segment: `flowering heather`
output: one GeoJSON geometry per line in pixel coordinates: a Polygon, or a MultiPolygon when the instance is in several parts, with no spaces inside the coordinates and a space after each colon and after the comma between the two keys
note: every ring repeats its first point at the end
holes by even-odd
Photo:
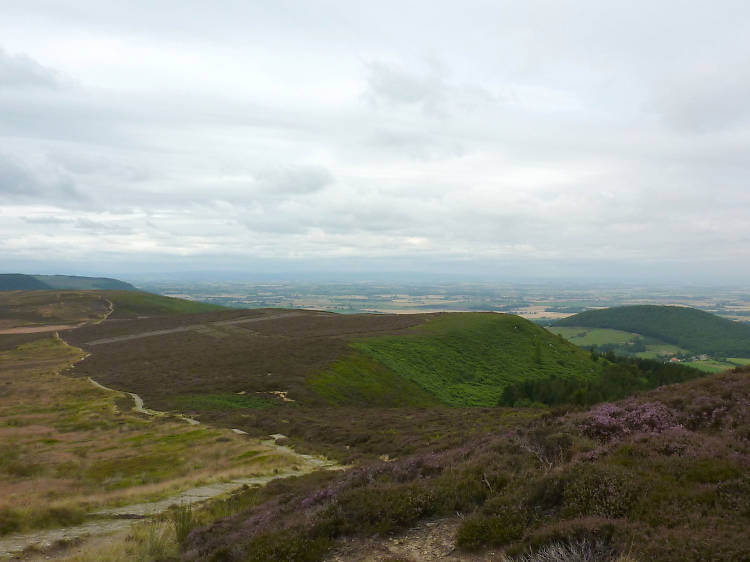
{"type": "Polygon", "coordinates": [[[334,474],[309,476],[273,484],[259,493],[263,502],[245,513],[193,532],[186,541],[185,560],[325,560],[326,550],[348,535],[383,536],[403,531],[425,519],[461,516],[456,542],[457,551],[490,549],[513,560],[568,559],[573,546],[593,545],[592,559],[619,559],[627,552],[637,561],[654,560],[673,562],[715,560],[745,560],[750,549],[750,479],[750,374],[750,370],[664,387],[635,398],[599,405],[586,412],[531,418],[512,428],[489,425],[460,444],[403,457],[393,462],[373,462],[334,474]]]}
{"type": "Polygon", "coordinates": [[[630,400],[617,404],[607,403],[597,406],[591,410],[588,417],[579,425],[584,434],[597,439],[607,440],[624,435],[636,433],[648,433],[657,434],[665,431],[682,427],[677,421],[678,417],[676,412],[659,402],[653,402],[641,403],[634,400],[630,400]]]}

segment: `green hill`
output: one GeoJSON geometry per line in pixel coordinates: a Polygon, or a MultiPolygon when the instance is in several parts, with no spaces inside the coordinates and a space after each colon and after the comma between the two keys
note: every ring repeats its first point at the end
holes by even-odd
{"type": "Polygon", "coordinates": [[[674,306],[636,305],[588,311],[560,320],[554,324],[555,328],[568,326],[612,329],[635,333],[655,338],[694,352],[723,356],[750,357],[750,325],[731,321],[698,309],[674,306]]]}
{"type": "Polygon", "coordinates": [[[0,274],[0,291],[29,290],[116,290],[135,291],[136,289],[133,285],[116,279],[92,277],[55,275],[0,274]]]}
{"type": "Polygon", "coordinates": [[[35,275],[32,277],[45,284],[48,288],[58,290],[115,290],[134,291],[137,289],[133,285],[113,278],[88,277],[80,276],[49,275],[35,275]]]}
{"type": "Polygon", "coordinates": [[[386,372],[413,383],[435,396],[441,402],[454,406],[493,406],[497,404],[506,385],[522,380],[551,376],[587,378],[601,373],[603,364],[593,361],[589,353],[555,336],[533,323],[515,315],[487,313],[454,313],[436,316],[405,334],[364,339],[351,343],[354,353],[335,364],[333,368],[313,378],[312,383],[321,394],[336,397],[336,402],[346,402],[344,389],[351,388],[352,396],[357,396],[355,380],[370,385],[374,377],[386,372]],[[379,365],[381,369],[371,369],[369,377],[363,378],[360,373],[363,356],[379,365]]]}
{"type": "Polygon", "coordinates": [[[180,314],[197,314],[225,309],[221,306],[213,304],[170,297],[139,291],[107,291],[102,294],[113,303],[114,309],[110,318],[135,318],[139,316],[156,316],[180,314]]]}
{"type": "Polygon", "coordinates": [[[0,291],[34,290],[45,290],[50,288],[49,286],[32,276],[23,274],[0,274],[0,291]]]}

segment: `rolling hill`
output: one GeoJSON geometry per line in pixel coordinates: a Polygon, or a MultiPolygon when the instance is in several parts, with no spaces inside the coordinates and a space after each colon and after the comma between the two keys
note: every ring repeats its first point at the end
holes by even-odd
{"type": "Polygon", "coordinates": [[[141,316],[158,316],[202,313],[224,309],[217,305],[179,299],[137,291],[126,290],[120,291],[94,290],[34,290],[22,291],[0,291],[0,331],[13,329],[48,326],[63,330],[66,326],[84,323],[100,322],[108,317],[114,319],[134,318],[141,316]]]}
{"type": "Polygon", "coordinates": [[[31,275],[15,274],[0,274],[0,291],[29,290],[116,290],[135,291],[136,289],[133,285],[116,279],[92,277],[56,275],[31,275]]]}
{"type": "Polygon", "coordinates": [[[556,322],[553,327],[580,327],[612,329],[635,333],[675,345],[695,353],[703,353],[722,356],[750,357],[750,325],[731,321],[698,309],[674,306],[636,305],[588,311],[571,316],[556,322]]]}

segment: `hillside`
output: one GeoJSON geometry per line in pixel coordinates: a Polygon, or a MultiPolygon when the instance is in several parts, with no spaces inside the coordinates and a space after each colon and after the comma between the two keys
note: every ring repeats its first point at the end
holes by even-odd
{"type": "Polygon", "coordinates": [[[663,388],[622,402],[602,404],[586,412],[529,419],[501,417],[511,411],[496,409],[496,423],[486,426],[477,418],[471,434],[453,446],[447,438],[410,456],[373,463],[345,471],[275,483],[262,490],[245,492],[254,504],[245,512],[212,523],[206,520],[182,542],[184,560],[270,561],[275,560],[498,560],[506,553],[509,561],[584,560],[613,562],[662,561],[746,560],[750,545],[747,528],[750,524],[747,433],[749,428],[750,371],[745,370],[663,388]]]}
{"type": "Polygon", "coordinates": [[[47,290],[51,287],[32,276],[23,274],[0,274],[0,291],[34,290],[47,290]]]}
{"type": "Polygon", "coordinates": [[[98,323],[107,318],[134,318],[140,316],[160,316],[204,313],[209,311],[224,310],[221,306],[161,296],[138,291],[70,290],[31,290],[27,291],[0,291],[0,332],[11,330],[15,331],[32,329],[38,331],[45,326],[53,330],[65,329],[84,323],[98,323]]]}
{"type": "Polygon", "coordinates": [[[558,321],[553,326],[558,327],[579,327],[612,329],[635,333],[661,340],[688,350],[694,353],[703,353],[721,356],[750,357],[750,325],[731,321],[703,311],[686,307],[646,305],[636,305],[586,311],[558,321]]]}
{"type": "Polygon", "coordinates": [[[135,287],[128,283],[116,279],[106,278],[75,276],[53,275],[0,274],[0,291],[29,290],[114,290],[135,291],[135,287]]]}
{"type": "Polygon", "coordinates": [[[434,315],[339,315],[309,311],[265,309],[250,311],[235,310],[187,319],[165,318],[87,327],[69,333],[70,340],[96,353],[80,369],[102,378],[108,384],[133,388],[149,397],[170,401],[169,407],[200,407],[188,397],[205,393],[264,393],[279,391],[288,393],[288,397],[304,405],[396,406],[441,404],[452,406],[496,406],[504,386],[514,381],[556,375],[562,377],[592,377],[601,372],[604,363],[594,361],[590,354],[518,316],[487,313],[450,313],[434,315]],[[139,354],[135,358],[130,350],[137,340],[139,354]],[[201,375],[210,371],[210,379],[201,375]]]}
{"type": "Polygon", "coordinates": [[[554,374],[561,377],[591,377],[602,372],[601,364],[592,361],[589,353],[553,335],[531,322],[515,315],[487,313],[451,313],[429,318],[425,323],[402,334],[364,339],[351,343],[355,353],[337,363],[328,371],[313,378],[313,384],[320,393],[332,393],[331,386],[337,387],[337,402],[347,402],[341,387],[351,386],[363,354],[399,377],[413,382],[436,397],[440,402],[453,406],[493,406],[497,404],[505,386],[516,381],[545,377],[554,374]]]}

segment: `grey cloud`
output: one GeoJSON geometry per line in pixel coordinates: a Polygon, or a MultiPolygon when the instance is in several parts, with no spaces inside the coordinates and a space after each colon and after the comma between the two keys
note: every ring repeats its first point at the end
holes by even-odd
{"type": "Polygon", "coordinates": [[[57,72],[40,64],[30,57],[21,54],[12,55],[0,48],[0,92],[10,88],[59,88],[63,81],[57,72]]]}
{"type": "Polygon", "coordinates": [[[71,180],[57,170],[48,168],[38,171],[31,171],[27,165],[18,164],[14,159],[0,153],[0,202],[14,200],[44,202],[56,202],[65,204],[65,201],[82,199],[82,195],[71,180]]]}
{"type": "Polygon", "coordinates": [[[41,216],[27,217],[25,216],[20,218],[25,222],[30,224],[43,225],[53,225],[68,224],[74,221],[73,220],[54,216],[41,216]]]}
{"type": "Polygon", "coordinates": [[[708,64],[692,66],[682,69],[682,74],[672,77],[666,75],[664,84],[656,90],[645,107],[660,114],[668,125],[680,131],[703,133],[735,128],[747,122],[750,117],[750,59],[745,59],[733,64],[722,61],[712,61],[708,64]]]}
{"type": "Polygon", "coordinates": [[[322,190],[334,182],[333,175],[326,169],[320,166],[308,165],[292,165],[266,169],[256,173],[255,177],[257,184],[262,192],[274,196],[287,196],[311,194],[322,190]]]}
{"type": "Polygon", "coordinates": [[[422,72],[417,73],[408,71],[400,67],[380,62],[370,62],[366,64],[368,90],[367,95],[377,103],[381,102],[397,105],[417,105],[427,112],[435,113],[440,111],[447,86],[443,71],[439,64],[432,60],[422,72]]]}

